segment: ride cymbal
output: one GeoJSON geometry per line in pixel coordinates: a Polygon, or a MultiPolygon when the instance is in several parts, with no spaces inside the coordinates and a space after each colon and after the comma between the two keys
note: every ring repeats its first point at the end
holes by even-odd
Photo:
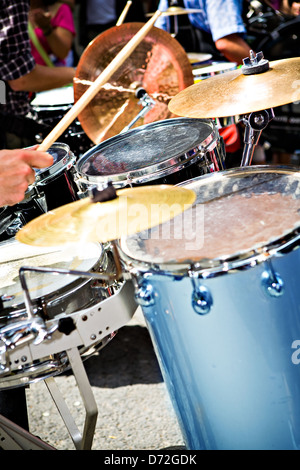
{"type": "Polygon", "coordinates": [[[29,223],[17,233],[16,238],[19,242],[29,245],[44,247],[59,246],[72,243],[96,242],[103,243],[142,231],[168,221],[181,213],[192,205],[196,197],[194,192],[185,188],[165,185],[158,185],[123,189],[116,192],[117,198],[111,201],[94,203],[89,197],[66,205],[42,215],[29,223]]]}
{"type": "Polygon", "coordinates": [[[175,97],[171,101],[169,105],[170,111],[180,116],[192,118],[217,118],[235,116],[247,114],[280,106],[300,100],[300,58],[293,58],[270,62],[270,69],[266,72],[260,74],[250,75],[244,75],[240,69],[212,77],[198,83],[182,91],[175,97]]]}
{"type": "MultiPolygon", "coordinates": [[[[195,14],[200,13],[203,11],[200,9],[186,9],[181,7],[175,6],[174,7],[170,7],[162,13],[162,16],[173,16],[191,14],[195,14]]],[[[151,13],[146,14],[146,17],[152,17],[155,13],[153,12],[151,13]]]]}
{"type": "MultiPolygon", "coordinates": [[[[155,103],[153,108],[132,127],[137,127],[141,125],[174,117],[168,108],[169,101],[181,91],[194,83],[191,65],[186,53],[178,41],[165,31],[154,27],[126,61],[103,87],[93,100],[88,104],[78,117],[83,129],[90,139],[96,144],[121,133],[136,117],[142,109],[136,93],[139,88],[143,88],[155,103]]],[[[98,36],[86,49],[79,60],[74,81],[74,98],[76,102],[123,48],[141,28],[144,24],[136,23],[126,23],[120,26],[111,28],[98,36]]]]}

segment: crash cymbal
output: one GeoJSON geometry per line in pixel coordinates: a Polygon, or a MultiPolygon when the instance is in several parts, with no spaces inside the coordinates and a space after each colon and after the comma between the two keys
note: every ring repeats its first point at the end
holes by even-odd
{"type": "Polygon", "coordinates": [[[171,100],[169,107],[170,111],[180,116],[192,118],[217,118],[242,115],[277,107],[300,100],[300,58],[293,58],[270,62],[270,69],[266,72],[254,75],[243,75],[242,70],[238,70],[227,72],[223,74],[211,77],[192,86],[181,92],[171,100]]]}
{"type": "Polygon", "coordinates": [[[185,188],[165,185],[158,185],[123,189],[117,191],[117,198],[111,201],[94,203],[89,197],[66,205],[42,215],[29,223],[17,233],[16,238],[19,242],[29,245],[44,247],[59,246],[72,243],[98,242],[102,243],[118,239],[124,236],[142,231],[165,222],[178,215],[191,206],[195,200],[196,196],[194,192],[185,188]]]}
{"type": "MultiPolygon", "coordinates": [[[[136,94],[138,88],[144,88],[149,95],[155,102],[155,106],[142,118],[133,127],[174,117],[168,108],[169,101],[181,91],[194,83],[193,79],[192,68],[186,53],[180,44],[165,31],[154,27],[146,37],[125,62],[104,86],[96,96],[78,116],[83,129],[92,141],[97,144],[120,133],[125,127],[129,125],[142,109],[136,94]]],[[[111,62],[120,51],[144,25],[137,23],[126,23],[120,26],[109,29],[92,41],[83,53],[78,64],[74,84],[74,93],[75,103],[80,98],[87,88],[111,62]]]]}
{"type": "MultiPolygon", "coordinates": [[[[162,13],[162,16],[174,16],[190,14],[195,14],[200,13],[203,11],[200,9],[186,9],[181,7],[175,6],[174,7],[170,7],[162,13]]],[[[145,15],[148,17],[151,17],[155,14],[153,13],[149,13],[145,15]]]]}

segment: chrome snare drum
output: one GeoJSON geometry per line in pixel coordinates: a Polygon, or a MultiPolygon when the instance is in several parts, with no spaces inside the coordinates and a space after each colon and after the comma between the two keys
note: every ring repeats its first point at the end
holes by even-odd
{"type": "Polygon", "coordinates": [[[97,244],[85,244],[78,248],[52,249],[30,247],[13,240],[0,244],[0,291],[1,299],[0,322],[0,389],[7,389],[21,386],[59,374],[70,367],[66,351],[78,347],[81,357],[85,359],[107,344],[115,335],[117,329],[125,325],[131,318],[136,308],[131,282],[93,280],[91,273],[115,272],[115,266],[111,252],[97,244]],[[25,306],[23,286],[19,277],[19,269],[24,266],[32,268],[48,268],[49,272],[26,271],[26,281],[34,311],[34,318],[30,318],[28,310],[25,306]],[[52,331],[51,335],[42,341],[37,341],[34,320],[43,320],[47,330],[52,331]],[[86,277],[56,274],[57,268],[88,273],[86,277]]]}
{"type": "Polygon", "coordinates": [[[225,152],[217,128],[211,120],[205,120],[181,118],[177,118],[145,125],[109,139],[93,148],[79,159],[76,167],[79,179],[78,184],[83,193],[94,187],[102,189],[110,182],[117,188],[147,184],[176,184],[200,175],[224,169],[225,152]]]}
{"type": "Polygon", "coordinates": [[[122,240],[120,245],[121,255],[136,280],[136,296],[143,310],[163,374],[187,445],[189,449],[248,450],[300,449],[300,292],[299,288],[300,264],[300,172],[289,169],[266,167],[253,167],[216,173],[195,179],[182,185],[197,192],[197,200],[194,206],[169,223],[122,240]]]}

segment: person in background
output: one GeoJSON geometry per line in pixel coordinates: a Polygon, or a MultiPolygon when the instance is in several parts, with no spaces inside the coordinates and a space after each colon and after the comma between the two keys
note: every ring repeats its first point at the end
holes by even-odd
{"type": "Polygon", "coordinates": [[[32,54],[28,31],[28,23],[30,0],[0,0],[0,79],[5,86],[5,100],[1,100],[0,109],[0,148],[12,149],[28,147],[36,144],[35,136],[40,130],[40,125],[34,118],[30,104],[34,93],[64,86],[72,82],[75,75],[75,69],[71,67],[48,67],[36,63],[32,54]]]}
{"type": "Polygon", "coordinates": [[[300,3],[299,1],[289,0],[265,0],[265,3],[274,9],[280,11],[285,14],[288,15],[295,16],[299,16],[300,14],[300,3]]]}
{"type": "Polygon", "coordinates": [[[30,27],[30,34],[32,54],[37,64],[53,66],[69,65],[73,66],[72,51],[73,40],[76,34],[72,11],[70,5],[54,0],[30,0],[31,7],[29,15],[30,27]]]}
{"type": "MultiPolygon", "coordinates": [[[[82,0],[78,2],[80,5],[80,23],[77,29],[79,30],[80,38],[79,42],[84,48],[88,46],[89,43],[101,33],[115,26],[127,3],[127,0],[82,0]]],[[[143,0],[133,0],[130,8],[124,22],[146,22],[143,0]]]]}
{"type": "Polygon", "coordinates": [[[29,185],[33,184],[35,180],[35,172],[32,168],[47,168],[53,164],[53,158],[50,154],[33,149],[16,149],[14,150],[0,150],[0,207],[15,205],[23,200],[29,185]]]}
{"type": "MultiPolygon", "coordinates": [[[[249,57],[250,51],[250,47],[247,43],[246,38],[246,30],[243,18],[243,0],[183,0],[183,7],[187,9],[197,9],[202,11],[198,13],[188,15],[189,20],[196,45],[192,51],[191,48],[192,44],[184,43],[183,46],[188,52],[196,52],[211,53],[215,60],[227,60],[231,62],[235,62],[240,66],[243,62],[244,58],[249,57]]],[[[169,17],[161,16],[157,21],[155,26],[168,31],[170,23],[169,17]]],[[[168,0],[160,0],[158,10],[165,11],[169,5],[168,0]]]]}

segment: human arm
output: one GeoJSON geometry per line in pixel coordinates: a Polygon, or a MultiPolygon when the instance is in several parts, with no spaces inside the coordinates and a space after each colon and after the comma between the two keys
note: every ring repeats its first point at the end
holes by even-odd
{"type": "Polygon", "coordinates": [[[243,2],[240,0],[207,0],[206,12],[207,16],[206,23],[209,27],[211,35],[217,49],[227,60],[241,64],[244,58],[249,57],[250,47],[246,41],[246,29],[243,18],[243,2]]]}
{"type": "Polygon", "coordinates": [[[18,150],[0,150],[0,207],[17,204],[23,200],[28,186],[34,183],[35,179],[35,173],[33,168],[45,168],[53,164],[53,157],[47,153],[33,150],[16,149],[18,150]]]}
{"type": "Polygon", "coordinates": [[[300,1],[296,1],[284,0],[282,2],[282,6],[281,11],[289,15],[298,16],[300,15],[300,1]]]}
{"type": "Polygon", "coordinates": [[[64,60],[68,55],[72,47],[73,40],[75,35],[75,28],[73,16],[71,9],[68,5],[61,5],[55,13],[46,12],[45,10],[40,8],[31,10],[29,14],[29,18],[32,24],[37,28],[39,28],[39,34],[42,34],[42,40],[47,44],[50,51],[59,59],[64,60]]]}
{"type": "Polygon", "coordinates": [[[244,59],[250,56],[250,52],[251,48],[250,47],[239,34],[232,34],[225,37],[218,39],[215,43],[217,49],[227,60],[231,62],[235,62],[239,65],[243,65],[243,59],[244,59]]]}
{"type": "Polygon", "coordinates": [[[16,91],[39,92],[61,87],[73,82],[73,78],[75,77],[76,70],[71,67],[50,67],[44,66],[37,64],[31,72],[16,79],[7,81],[12,90],[16,91]]]}
{"type": "Polygon", "coordinates": [[[61,87],[72,82],[75,75],[75,69],[68,67],[64,67],[50,68],[36,64],[31,53],[31,48],[28,33],[28,8],[24,2],[0,0],[0,5],[3,9],[0,19],[0,71],[1,79],[8,83],[13,91],[38,92],[61,87]]]}

